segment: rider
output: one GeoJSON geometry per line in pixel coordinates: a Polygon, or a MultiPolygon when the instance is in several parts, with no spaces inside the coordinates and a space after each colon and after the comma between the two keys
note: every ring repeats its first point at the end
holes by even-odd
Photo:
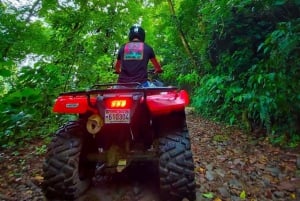
{"type": "Polygon", "coordinates": [[[149,60],[150,60],[154,67],[156,73],[162,73],[163,71],[160,65],[155,56],[154,49],[153,51],[152,47],[144,43],[145,39],[145,32],[143,28],[137,25],[135,25],[130,28],[129,33],[129,41],[120,48],[118,52],[117,59],[115,66],[115,73],[119,74],[118,83],[139,82],[144,86],[148,86],[148,78],[147,67],[149,60]]]}

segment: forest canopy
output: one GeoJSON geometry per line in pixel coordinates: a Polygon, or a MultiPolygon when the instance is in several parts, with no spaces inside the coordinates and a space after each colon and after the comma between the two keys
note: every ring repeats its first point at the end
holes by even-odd
{"type": "Polygon", "coordinates": [[[127,34],[130,26],[139,23],[146,31],[146,40],[155,50],[156,54],[163,66],[164,72],[160,78],[168,85],[174,85],[188,90],[192,99],[191,104],[198,115],[228,124],[237,125],[249,131],[258,132],[267,137],[272,143],[293,147],[298,146],[300,141],[300,23],[300,0],[269,0],[263,1],[241,0],[192,1],[184,0],[169,0],[165,1],[151,0],[137,0],[133,1],[121,0],[43,0],[27,1],[1,0],[0,9],[0,119],[1,123],[0,134],[0,143],[3,148],[18,145],[29,139],[36,137],[47,137],[71,116],[53,114],[52,109],[54,100],[60,92],[85,89],[96,83],[114,82],[117,78],[112,69],[118,48],[128,40],[127,34]]]}

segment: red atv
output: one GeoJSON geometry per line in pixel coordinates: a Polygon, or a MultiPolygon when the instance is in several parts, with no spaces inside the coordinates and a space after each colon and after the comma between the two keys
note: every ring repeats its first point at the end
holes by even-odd
{"type": "Polygon", "coordinates": [[[159,188],[162,201],[180,201],[185,197],[191,201],[195,200],[195,190],[194,167],[189,135],[186,122],[185,107],[189,102],[188,92],[172,87],[153,87],[143,88],[139,83],[130,83],[126,84],[103,84],[93,86],[90,90],[84,91],[61,93],[55,103],[53,111],[57,113],[72,114],[78,114],[78,120],[70,121],[57,130],[56,134],[49,145],[43,167],[44,175],[43,190],[46,197],[73,200],[80,196],[88,188],[95,173],[105,175],[117,174],[125,170],[132,164],[150,161],[157,170],[159,177],[159,188]]]}

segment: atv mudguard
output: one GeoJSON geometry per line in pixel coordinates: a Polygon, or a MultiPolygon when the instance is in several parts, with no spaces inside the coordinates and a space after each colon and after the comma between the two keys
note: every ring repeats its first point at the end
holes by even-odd
{"type": "Polygon", "coordinates": [[[90,98],[90,103],[89,103],[88,98],[87,96],[83,95],[77,95],[73,96],[67,95],[60,95],[56,100],[53,108],[53,112],[59,113],[72,114],[83,114],[88,112],[89,111],[90,111],[94,113],[98,113],[96,108],[91,105],[90,104],[95,104],[96,102],[96,97],[90,98]]]}
{"type": "MultiPolygon", "coordinates": [[[[170,90],[164,91],[160,88],[161,92],[156,89],[156,93],[148,93],[151,89],[137,89],[135,90],[129,90],[133,92],[144,92],[145,95],[141,101],[146,101],[146,104],[152,116],[167,114],[173,111],[179,111],[184,110],[185,106],[189,105],[189,98],[188,93],[184,90],[176,91],[178,90],[170,90]]],[[[83,114],[89,112],[95,113],[99,113],[96,107],[96,98],[95,94],[97,94],[101,91],[89,91],[85,92],[62,93],[56,100],[53,108],[53,112],[59,113],[74,114],[83,114]]],[[[109,90],[100,92],[104,94],[107,93],[113,93],[117,94],[125,91],[123,90],[109,90]]],[[[128,90],[125,89],[126,94],[128,90]]]]}
{"type": "Polygon", "coordinates": [[[146,103],[149,109],[152,116],[155,116],[168,114],[174,111],[182,111],[189,103],[189,97],[186,91],[182,90],[178,92],[162,92],[158,94],[147,96],[146,103]]]}

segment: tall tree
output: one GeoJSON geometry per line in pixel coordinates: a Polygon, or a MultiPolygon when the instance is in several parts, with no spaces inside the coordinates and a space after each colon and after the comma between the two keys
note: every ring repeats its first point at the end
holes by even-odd
{"type": "Polygon", "coordinates": [[[184,48],[187,54],[188,54],[194,65],[195,66],[199,65],[197,63],[197,62],[194,57],[193,53],[189,44],[186,38],[185,34],[183,30],[180,22],[177,18],[173,2],[171,1],[173,0],[168,0],[168,2],[171,14],[172,17],[180,38],[182,42],[184,48]]]}

